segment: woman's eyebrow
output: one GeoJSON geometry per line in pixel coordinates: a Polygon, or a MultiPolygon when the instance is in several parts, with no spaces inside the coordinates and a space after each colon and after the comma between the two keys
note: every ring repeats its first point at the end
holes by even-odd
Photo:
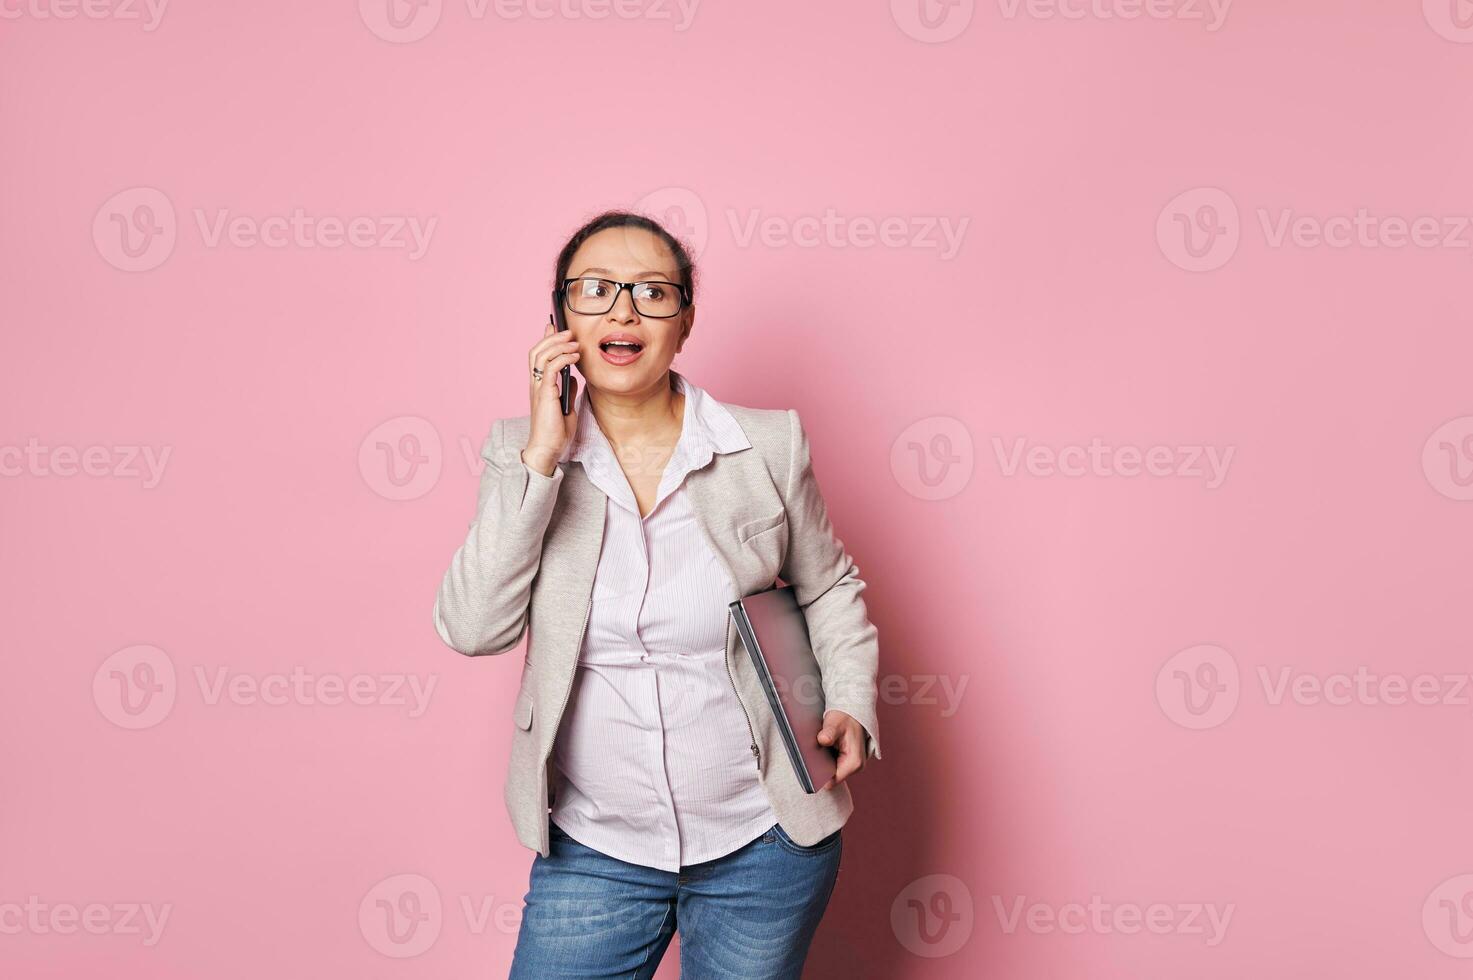
{"type": "MultiPolygon", "coordinates": [[[[658,277],[663,281],[675,281],[668,278],[671,273],[655,270],[643,270],[635,274],[636,281],[642,277],[658,277]]],[[[597,273],[605,277],[614,278],[615,274],[610,270],[598,267],[590,267],[585,269],[583,274],[592,273],[597,273]]]]}

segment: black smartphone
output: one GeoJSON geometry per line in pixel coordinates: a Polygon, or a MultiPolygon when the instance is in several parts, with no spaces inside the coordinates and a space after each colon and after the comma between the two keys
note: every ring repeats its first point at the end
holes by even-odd
{"type": "MultiPolygon", "coordinates": [[[[561,384],[560,393],[562,414],[568,415],[572,412],[573,402],[571,379],[571,365],[567,365],[560,369],[560,378],[561,384]]],[[[562,290],[554,290],[552,294],[552,313],[550,318],[556,331],[564,331],[568,329],[563,307],[562,290]]]]}

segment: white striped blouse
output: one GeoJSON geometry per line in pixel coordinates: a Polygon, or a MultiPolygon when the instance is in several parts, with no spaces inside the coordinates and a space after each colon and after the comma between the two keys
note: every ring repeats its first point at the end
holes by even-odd
{"type": "Polygon", "coordinates": [[[589,479],[608,496],[605,529],[588,624],[572,690],[554,746],[556,776],[552,819],[577,841],[623,861],[671,871],[726,855],[762,834],[777,821],[759,780],[749,727],[726,665],[727,603],[738,597],[730,576],[699,527],[683,487],[686,475],[708,464],[714,455],[751,447],[744,431],[724,407],[674,370],[672,379],[685,396],[681,434],[663,475],[651,513],[642,518],[628,480],[580,390],[578,429],[559,462],[580,461],[589,479]]]}

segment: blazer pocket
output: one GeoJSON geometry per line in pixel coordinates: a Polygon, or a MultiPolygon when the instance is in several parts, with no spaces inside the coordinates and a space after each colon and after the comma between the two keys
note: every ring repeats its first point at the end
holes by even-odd
{"type": "Polygon", "coordinates": [[[525,691],[520,691],[517,695],[514,712],[514,719],[517,727],[523,730],[530,730],[532,722],[534,703],[532,696],[525,691]]]}
{"type": "Polygon", "coordinates": [[[786,510],[780,510],[774,514],[753,520],[740,525],[738,529],[738,539],[744,543],[757,535],[783,524],[786,520],[786,510]]]}

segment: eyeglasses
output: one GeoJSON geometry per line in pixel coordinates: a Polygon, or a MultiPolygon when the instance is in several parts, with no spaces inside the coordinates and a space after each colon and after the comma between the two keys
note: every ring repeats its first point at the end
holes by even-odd
{"type": "Polygon", "coordinates": [[[567,308],[573,312],[585,315],[602,315],[612,309],[621,291],[629,289],[635,310],[641,315],[656,318],[668,318],[679,314],[690,302],[690,293],[684,285],[666,281],[647,281],[632,283],[589,277],[565,279],[561,289],[567,308]]]}

